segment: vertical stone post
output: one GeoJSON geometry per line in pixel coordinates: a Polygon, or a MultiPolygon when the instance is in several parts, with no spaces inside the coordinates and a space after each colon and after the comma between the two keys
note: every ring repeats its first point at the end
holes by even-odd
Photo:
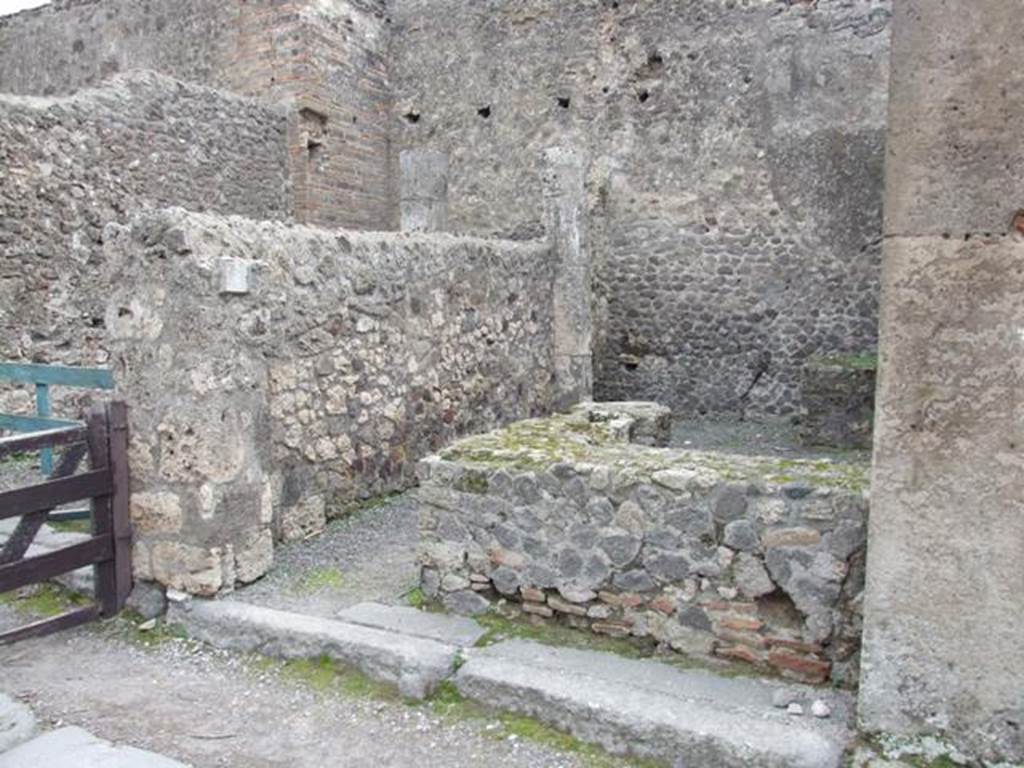
{"type": "Polygon", "coordinates": [[[400,188],[401,232],[441,232],[448,228],[448,187],[449,159],[446,153],[421,150],[406,150],[400,153],[400,188]]]}
{"type": "Polygon", "coordinates": [[[1024,239],[1012,224],[1024,203],[1024,76],[1019,3],[1012,0],[901,0],[895,4],[880,337],[881,372],[878,392],[859,712],[864,729],[909,735],[938,734],[980,759],[1024,761],[1024,338],[1024,239]]]}
{"type": "Polygon", "coordinates": [[[593,325],[591,312],[592,286],[592,265],[586,225],[586,170],[584,157],[572,148],[554,147],[544,152],[544,203],[545,225],[556,266],[553,297],[554,307],[555,408],[562,411],[593,396],[592,353],[593,325]]]}

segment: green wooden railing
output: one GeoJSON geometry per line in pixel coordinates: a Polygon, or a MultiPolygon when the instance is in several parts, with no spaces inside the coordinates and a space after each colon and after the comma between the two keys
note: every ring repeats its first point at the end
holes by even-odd
{"type": "MultiPolygon", "coordinates": [[[[35,389],[36,416],[0,413],[0,430],[26,433],[65,428],[79,425],[83,422],[52,418],[50,387],[55,386],[107,390],[115,388],[112,372],[105,369],[72,367],[0,362],[0,382],[7,382],[33,385],[35,389]]],[[[42,472],[48,476],[52,474],[53,468],[52,449],[46,448],[40,451],[40,464],[42,472]]]]}

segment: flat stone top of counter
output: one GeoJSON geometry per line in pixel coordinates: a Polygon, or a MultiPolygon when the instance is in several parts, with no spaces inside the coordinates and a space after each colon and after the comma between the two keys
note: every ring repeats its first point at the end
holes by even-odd
{"type": "Polygon", "coordinates": [[[606,422],[592,422],[581,412],[567,414],[518,422],[501,429],[460,440],[438,454],[421,462],[421,476],[445,482],[446,478],[454,482],[462,472],[488,475],[501,470],[512,472],[544,472],[589,475],[596,471],[631,474],[639,482],[651,482],[677,491],[698,490],[726,482],[748,482],[784,488],[798,494],[801,488],[832,488],[860,492],[867,491],[871,464],[863,455],[853,454],[848,461],[833,459],[782,459],[778,457],[651,447],[627,442],[606,422]]]}

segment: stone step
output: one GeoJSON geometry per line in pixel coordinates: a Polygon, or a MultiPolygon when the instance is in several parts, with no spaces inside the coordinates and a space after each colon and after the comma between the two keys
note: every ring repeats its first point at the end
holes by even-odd
{"type": "Polygon", "coordinates": [[[316,658],[323,655],[359,669],[371,678],[397,685],[402,694],[411,698],[425,698],[454,671],[460,648],[439,641],[341,621],[261,607],[233,600],[191,600],[171,603],[167,621],[183,625],[190,635],[213,646],[229,650],[258,653],[279,658],[316,658]]]}
{"type": "Polygon", "coordinates": [[[0,694],[0,753],[7,751],[31,738],[36,732],[36,719],[29,708],[4,694],[0,694]]]}
{"type": "Polygon", "coordinates": [[[395,606],[369,602],[359,604],[339,612],[336,616],[342,621],[391,631],[411,636],[427,638],[463,648],[472,647],[487,632],[478,623],[468,618],[438,613],[430,613],[406,606],[395,606]]]}
{"type": "Polygon", "coordinates": [[[126,746],[118,746],[97,738],[81,728],[65,727],[44,734],[0,755],[0,768],[24,768],[31,766],[50,768],[189,768],[184,764],[153,753],[126,746]]]}
{"type": "Polygon", "coordinates": [[[513,640],[466,652],[467,661],[459,670],[454,681],[462,694],[487,706],[531,716],[586,741],[598,744],[613,754],[660,759],[685,768],[838,768],[852,736],[853,701],[846,695],[831,691],[749,678],[725,678],[706,671],[686,670],[655,661],[627,659],[610,654],[546,646],[527,641],[513,640]],[[828,720],[811,717],[811,703],[821,699],[832,712],[828,720]],[[793,714],[774,705],[789,699],[801,704],[804,715],[793,714]]]}

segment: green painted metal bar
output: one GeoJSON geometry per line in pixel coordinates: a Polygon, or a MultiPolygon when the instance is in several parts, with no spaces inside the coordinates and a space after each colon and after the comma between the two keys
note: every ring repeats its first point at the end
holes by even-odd
{"type": "MultiPolygon", "coordinates": [[[[51,414],[48,385],[44,383],[36,382],[36,396],[37,416],[44,418],[49,418],[51,414]]],[[[53,469],[53,454],[51,448],[45,448],[40,453],[40,465],[42,473],[46,476],[51,476],[53,469]]]]}
{"type": "MultiPolygon", "coordinates": [[[[0,414],[0,429],[21,432],[47,430],[78,424],[70,421],[51,419],[51,405],[49,387],[55,385],[94,389],[114,389],[113,373],[106,369],[86,368],[20,363],[0,363],[0,381],[33,384],[36,390],[36,406],[37,414],[36,418],[9,414],[0,414]]],[[[40,451],[40,467],[43,474],[49,477],[53,470],[53,451],[47,446],[40,451]]]]}
{"type": "Polygon", "coordinates": [[[112,372],[106,369],[90,368],[79,368],[33,364],[11,363],[0,363],[0,381],[9,381],[23,383],[67,386],[83,388],[111,390],[115,386],[112,372]]]}
{"type": "Polygon", "coordinates": [[[83,422],[62,419],[48,418],[42,418],[35,416],[26,416],[0,413],[0,429],[16,432],[31,432],[58,429],[68,427],[81,426],[83,422]]]}

